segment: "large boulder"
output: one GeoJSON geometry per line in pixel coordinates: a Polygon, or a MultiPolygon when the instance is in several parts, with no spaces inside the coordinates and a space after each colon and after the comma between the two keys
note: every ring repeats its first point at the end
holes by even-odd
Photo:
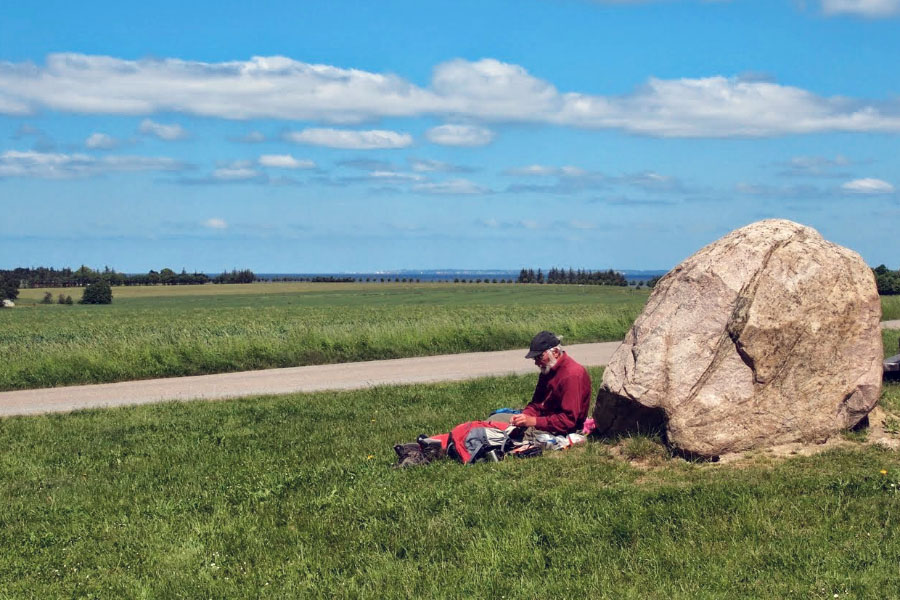
{"type": "Polygon", "coordinates": [[[821,441],[860,422],[875,405],[880,395],[883,352],[880,331],[881,306],[872,272],[857,253],[824,240],[816,230],[784,219],[764,220],[736,230],[689,257],[659,281],[644,308],[604,372],[594,414],[600,433],[611,434],[664,423],[669,444],[687,453],[710,456],[786,443],[821,441]]]}

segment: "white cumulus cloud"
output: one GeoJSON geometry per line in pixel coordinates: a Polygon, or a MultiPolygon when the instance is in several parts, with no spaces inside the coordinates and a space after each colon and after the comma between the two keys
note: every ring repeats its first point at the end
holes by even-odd
{"type": "Polygon", "coordinates": [[[157,123],[149,119],[144,119],[139,126],[139,132],[145,134],[151,135],[166,141],[173,141],[183,139],[187,137],[186,131],[178,124],[169,125],[157,123]]]}
{"type": "Polygon", "coordinates": [[[860,178],[842,184],[841,189],[847,192],[862,194],[887,194],[892,193],[896,190],[893,185],[885,181],[874,178],[860,178]]]}
{"type": "MultiPolygon", "coordinates": [[[[419,86],[395,75],[306,63],[279,56],[215,63],[174,59],[127,60],[111,57],[70,53],[47,55],[44,65],[0,61],[0,113],[19,115],[45,109],[72,113],[145,115],[176,113],[231,119],[275,119],[357,123],[378,118],[430,116],[479,125],[446,125],[429,131],[431,141],[456,145],[488,144],[494,133],[481,125],[497,122],[541,123],[588,129],[612,129],[657,137],[741,137],[838,132],[900,132],[900,103],[895,98],[881,101],[817,95],[814,91],[753,77],[729,77],[717,74],[696,78],[667,79],[651,78],[628,94],[607,95],[558,90],[554,83],[532,76],[525,67],[488,58],[475,61],[458,59],[435,65],[429,86],[419,86]]],[[[299,142],[343,148],[403,147],[412,144],[410,135],[394,132],[309,129],[291,134],[299,142]]],[[[849,11],[876,16],[895,11],[900,0],[829,0],[823,5],[830,14],[849,11]]],[[[180,126],[156,124],[147,118],[140,129],[164,139],[176,139],[186,134],[180,126]]]]}
{"type": "Polygon", "coordinates": [[[92,134],[86,139],[84,143],[87,148],[94,149],[112,149],[118,146],[118,141],[108,134],[96,132],[92,134]]]}
{"type": "Polygon", "coordinates": [[[454,146],[466,146],[470,147],[488,145],[494,138],[494,133],[490,130],[482,127],[467,125],[446,124],[429,129],[426,133],[427,139],[433,143],[441,145],[454,146]]]}
{"type": "Polygon", "coordinates": [[[900,0],[822,0],[822,10],[827,15],[839,15],[843,14],[856,15],[871,18],[885,17],[900,14],[900,0]]]}
{"type": "Polygon", "coordinates": [[[277,168],[296,169],[312,169],[316,168],[316,162],[306,159],[297,159],[288,153],[284,155],[261,155],[257,161],[261,166],[277,168]]]}
{"type": "Polygon", "coordinates": [[[413,141],[412,136],[406,133],[384,130],[354,130],[323,128],[309,128],[301,131],[294,131],[285,133],[283,138],[291,142],[342,149],[382,149],[403,148],[411,145],[413,141]]]}

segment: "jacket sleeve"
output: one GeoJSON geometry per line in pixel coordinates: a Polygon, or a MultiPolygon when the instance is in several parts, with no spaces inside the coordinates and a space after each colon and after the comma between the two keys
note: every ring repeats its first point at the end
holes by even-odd
{"type": "Polygon", "coordinates": [[[560,397],[560,411],[546,416],[538,416],[535,423],[537,429],[554,433],[568,433],[575,430],[578,412],[581,404],[582,392],[580,379],[574,376],[570,376],[558,382],[553,392],[560,397]]]}

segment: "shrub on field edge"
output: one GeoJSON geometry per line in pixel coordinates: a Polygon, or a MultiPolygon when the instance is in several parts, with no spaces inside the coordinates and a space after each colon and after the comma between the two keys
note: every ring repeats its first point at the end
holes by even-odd
{"type": "Polygon", "coordinates": [[[81,304],[110,304],[112,301],[112,293],[111,288],[108,282],[103,279],[95,283],[89,284],[84,290],[82,298],[79,302],[81,304]]]}
{"type": "Polygon", "coordinates": [[[19,293],[18,288],[18,282],[12,273],[0,271],[0,301],[6,299],[13,301],[17,299],[19,293]]]}

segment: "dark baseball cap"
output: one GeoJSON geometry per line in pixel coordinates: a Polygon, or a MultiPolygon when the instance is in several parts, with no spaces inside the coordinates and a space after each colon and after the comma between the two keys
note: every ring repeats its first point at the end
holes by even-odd
{"type": "Polygon", "coordinates": [[[529,351],[526,355],[526,358],[532,359],[540,355],[545,351],[554,347],[560,344],[559,338],[551,332],[547,331],[542,331],[532,338],[529,351]]]}

